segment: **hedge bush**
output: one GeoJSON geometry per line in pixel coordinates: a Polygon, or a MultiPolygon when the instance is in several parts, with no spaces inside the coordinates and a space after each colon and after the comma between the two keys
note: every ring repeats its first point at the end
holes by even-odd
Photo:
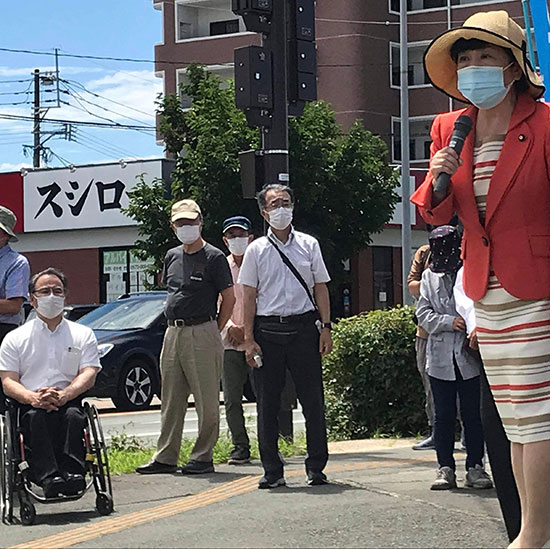
{"type": "Polygon", "coordinates": [[[426,428],[423,387],[416,367],[414,346],[416,326],[413,321],[414,307],[407,306],[386,310],[374,311],[341,320],[333,329],[334,351],[324,359],[324,371],[327,423],[330,435],[334,438],[364,438],[383,433],[406,436],[420,432],[426,428]]]}

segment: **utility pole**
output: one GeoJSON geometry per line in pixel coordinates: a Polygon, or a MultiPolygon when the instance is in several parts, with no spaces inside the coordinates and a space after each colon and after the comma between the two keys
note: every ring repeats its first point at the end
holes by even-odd
{"type": "Polygon", "coordinates": [[[400,97],[401,107],[400,111],[401,121],[401,177],[402,199],[402,299],[404,304],[410,304],[412,299],[409,293],[407,280],[411,262],[411,227],[410,204],[410,161],[409,138],[409,104],[408,81],[408,44],[407,21],[407,0],[400,0],[400,97]]]}
{"type": "Polygon", "coordinates": [[[265,170],[265,184],[276,183],[289,183],[288,136],[288,114],[287,91],[287,1],[275,0],[273,6],[271,32],[263,35],[262,45],[272,60],[273,109],[270,127],[262,127],[262,152],[264,156],[265,170]]]}
{"type": "Polygon", "coordinates": [[[40,168],[41,146],[40,119],[40,76],[39,69],[35,69],[34,72],[34,120],[33,134],[34,138],[33,153],[33,168],[40,168]]]}
{"type": "Polygon", "coordinates": [[[232,11],[243,18],[248,31],[262,33],[262,46],[249,46],[235,50],[235,86],[236,106],[244,112],[249,126],[261,128],[262,145],[260,150],[243,151],[239,154],[243,198],[254,198],[259,190],[268,183],[289,183],[288,116],[300,115],[307,102],[317,100],[316,73],[315,22],[315,0],[232,0],[232,11]]]}

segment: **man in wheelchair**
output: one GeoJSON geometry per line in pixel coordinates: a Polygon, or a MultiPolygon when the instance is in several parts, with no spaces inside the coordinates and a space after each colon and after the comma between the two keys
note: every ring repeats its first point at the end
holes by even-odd
{"type": "Polygon", "coordinates": [[[82,408],[81,395],[94,385],[96,375],[101,368],[95,335],[90,328],[67,320],[63,317],[64,298],[67,290],[67,282],[64,274],[52,267],[33,275],[29,284],[30,301],[38,316],[9,333],[4,339],[0,347],[0,376],[5,395],[19,403],[20,427],[24,436],[25,453],[29,467],[29,478],[43,489],[46,498],[52,498],[62,495],[74,495],[85,489],[86,454],[83,442],[83,431],[87,424],[87,417],[82,408]]]}

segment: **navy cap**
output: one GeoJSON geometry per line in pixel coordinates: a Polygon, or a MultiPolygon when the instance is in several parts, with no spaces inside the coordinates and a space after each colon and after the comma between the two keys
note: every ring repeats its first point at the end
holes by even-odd
{"type": "Polygon", "coordinates": [[[252,228],[252,225],[249,219],[243,216],[235,216],[226,219],[223,223],[222,228],[222,233],[224,233],[229,229],[234,227],[238,227],[250,232],[252,228]]]}

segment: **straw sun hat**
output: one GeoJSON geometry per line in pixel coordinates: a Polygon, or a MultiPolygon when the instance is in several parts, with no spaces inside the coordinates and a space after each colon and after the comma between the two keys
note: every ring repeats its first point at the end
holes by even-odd
{"type": "Polygon", "coordinates": [[[464,102],[468,102],[457,88],[457,66],[451,57],[451,49],[454,43],[461,38],[466,39],[478,39],[500,47],[510,49],[516,61],[526,78],[528,86],[528,93],[537,100],[544,92],[544,88],[541,78],[532,68],[527,56],[527,49],[524,31],[509,15],[506,11],[481,12],[477,13],[468,18],[461,27],[449,30],[442,34],[431,42],[424,55],[424,62],[426,71],[433,85],[451,97],[464,102]]]}

